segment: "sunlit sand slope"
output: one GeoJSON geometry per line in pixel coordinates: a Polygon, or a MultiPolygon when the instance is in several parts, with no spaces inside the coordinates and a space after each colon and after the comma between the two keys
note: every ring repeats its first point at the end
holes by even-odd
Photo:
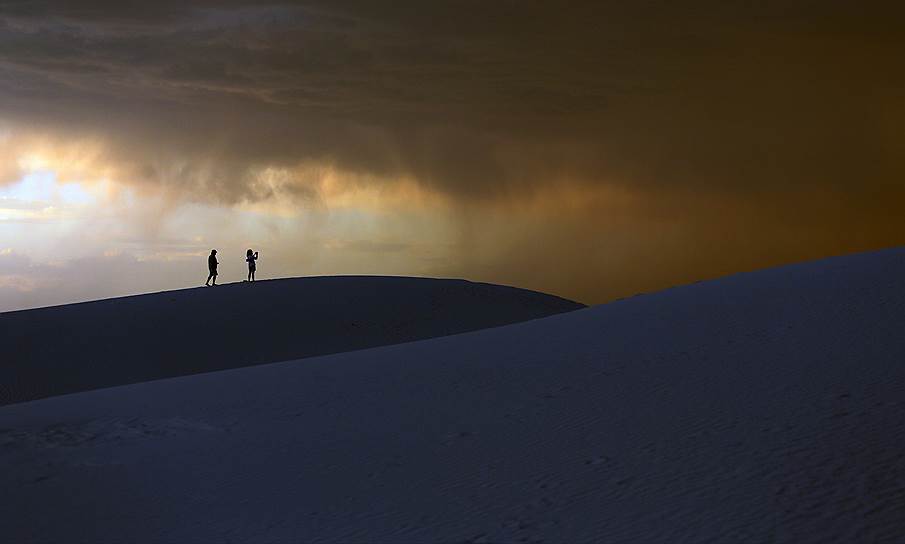
{"type": "Polygon", "coordinates": [[[739,275],[510,326],[371,350],[138,384],[8,406],[0,410],[0,489],[0,533],[11,541],[254,542],[534,542],[850,542],[903,541],[905,529],[905,251],[892,250],[739,275]]]}
{"type": "Polygon", "coordinates": [[[0,314],[0,343],[3,353],[0,369],[0,404],[149,380],[393,344],[523,321],[583,307],[577,303],[532,291],[464,281],[393,277],[346,276],[273,280],[158,293],[0,314]]]}

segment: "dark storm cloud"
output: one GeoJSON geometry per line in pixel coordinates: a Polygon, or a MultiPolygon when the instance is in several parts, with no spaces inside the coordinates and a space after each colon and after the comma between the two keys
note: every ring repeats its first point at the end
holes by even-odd
{"type": "MultiPolygon", "coordinates": [[[[793,258],[900,242],[904,225],[899,210],[905,176],[905,73],[898,68],[905,45],[903,8],[888,2],[784,0],[535,2],[525,1],[121,2],[0,2],[0,118],[11,130],[50,134],[65,141],[87,136],[107,142],[107,157],[130,182],[162,185],[223,202],[263,199],[278,189],[253,183],[255,170],[284,167],[298,176],[279,189],[302,200],[315,197],[298,165],[321,164],[374,179],[404,177],[459,201],[504,207],[514,200],[539,197],[563,184],[586,192],[592,209],[598,191],[615,187],[632,195],[622,212],[633,216],[612,227],[612,213],[585,209],[564,224],[554,219],[520,238],[489,231],[479,235],[516,249],[518,265],[491,265],[541,270],[550,257],[536,248],[556,246],[555,257],[573,271],[589,254],[602,261],[588,270],[589,279],[610,262],[597,255],[604,230],[640,246],[630,253],[661,252],[666,243],[674,265],[652,262],[651,270],[674,268],[684,254],[694,254],[706,272],[682,263],[681,278],[793,258]],[[725,257],[704,256],[703,245],[725,253],[725,257]]],[[[625,269],[626,286],[636,276],[625,269]]]]}
{"type": "MultiPolygon", "coordinates": [[[[226,200],[250,196],[243,173],[250,165],[290,166],[304,160],[327,161],[354,172],[413,176],[428,185],[454,195],[485,196],[524,190],[563,176],[590,183],[691,184],[731,191],[791,184],[887,183],[901,176],[902,73],[894,68],[903,44],[896,22],[901,13],[848,2],[571,2],[567,4],[528,2],[301,2],[292,4],[239,2],[93,2],[4,2],[0,35],[0,96],[4,118],[103,134],[121,146],[120,158],[136,166],[133,175],[164,180],[174,174],[160,171],[159,162],[179,162],[185,170],[211,172],[217,195],[226,200]]],[[[205,175],[185,176],[185,184],[205,175]]]]}

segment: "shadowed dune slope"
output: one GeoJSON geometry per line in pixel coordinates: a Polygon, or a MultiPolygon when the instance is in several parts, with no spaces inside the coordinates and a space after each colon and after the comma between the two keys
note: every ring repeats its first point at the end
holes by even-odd
{"type": "Polygon", "coordinates": [[[0,408],[0,485],[9,499],[0,501],[0,533],[12,541],[261,542],[902,542],[905,530],[905,251],[899,249],[743,274],[499,328],[362,351],[111,388],[0,408]]]}
{"type": "Polygon", "coordinates": [[[347,351],[464,332],[542,317],[583,307],[579,304],[553,296],[515,288],[457,280],[394,277],[340,276],[273,280],[164,292],[0,314],[0,343],[3,347],[3,363],[0,367],[0,405],[74,392],[163,378],[347,351]]]}

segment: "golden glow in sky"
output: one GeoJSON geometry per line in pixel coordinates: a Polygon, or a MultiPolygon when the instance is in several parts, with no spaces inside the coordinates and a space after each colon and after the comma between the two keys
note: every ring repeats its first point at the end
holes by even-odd
{"type": "Polygon", "coordinates": [[[905,243],[905,220],[898,204],[905,199],[905,72],[896,69],[904,48],[900,7],[846,3],[705,1],[692,10],[681,3],[571,2],[568,10],[549,3],[398,2],[378,4],[310,1],[292,4],[159,2],[135,5],[87,2],[16,3],[0,7],[0,311],[201,284],[206,276],[205,256],[215,247],[221,257],[222,281],[242,279],[246,248],[258,249],[260,278],[320,274],[389,274],[457,277],[520,286],[594,303],[739,271],[905,243]]]}

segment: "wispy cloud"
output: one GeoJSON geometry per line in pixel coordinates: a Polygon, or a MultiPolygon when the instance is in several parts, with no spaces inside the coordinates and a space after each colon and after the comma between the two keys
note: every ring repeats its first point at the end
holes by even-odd
{"type": "MultiPolygon", "coordinates": [[[[218,231],[228,231],[246,244],[273,241],[273,251],[307,271],[328,251],[337,260],[320,271],[373,266],[375,255],[387,255],[385,269],[421,271],[412,256],[426,246],[446,248],[431,257],[439,274],[457,273],[540,288],[597,302],[629,290],[667,285],[678,280],[829,253],[901,243],[905,222],[896,204],[905,198],[903,72],[889,68],[898,64],[905,42],[898,24],[904,9],[886,2],[695,2],[570,1],[568,8],[546,2],[250,2],[51,2],[11,2],[0,6],[0,186],[11,186],[33,171],[52,170],[61,182],[79,182],[101,203],[79,222],[79,235],[47,231],[64,249],[81,243],[101,252],[113,238],[135,237],[151,244],[135,253],[180,261],[208,248],[152,248],[152,241],[179,227],[216,245],[218,231]],[[321,240],[341,240],[342,250],[325,250],[321,240]]],[[[42,210],[0,201],[3,225],[37,224],[42,210]]]]}

